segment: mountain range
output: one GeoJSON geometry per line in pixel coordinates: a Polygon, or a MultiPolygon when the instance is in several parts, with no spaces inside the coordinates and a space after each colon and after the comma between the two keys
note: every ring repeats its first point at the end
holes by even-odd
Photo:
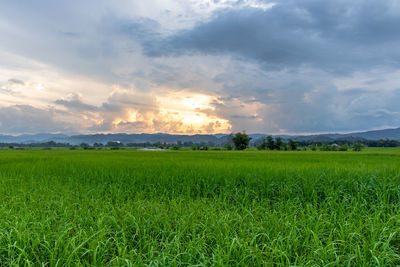
{"type": "MultiPolygon", "coordinates": [[[[54,134],[40,133],[42,134],[27,134],[15,136],[9,135],[0,135],[0,143],[39,143],[52,141],[60,143],[68,143],[75,145],[85,142],[85,143],[92,144],[96,142],[105,144],[110,141],[117,141],[125,144],[130,143],[154,143],[159,142],[176,143],[179,141],[183,143],[186,142],[200,143],[205,142],[211,142],[215,144],[224,144],[230,136],[226,134],[204,135],[199,134],[195,135],[179,135],[159,133],[153,134],[148,134],[144,133],[140,134],[126,134],[122,133],[114,134],[86,134],[76,135],[54,134]]],[[[337,133],[327,134],[301,135],[275,135],[285,139],[291,138],[300,141],[315,141],[326,142],[343,139],[349,140],[354,139],[361,139],[372,140],[387,139],[400,141],[400,128],[393,129],[387,129],[361,132],[357,132],[342,134],[337,133]]],[[[267,134],[248,134],[252,139],[252,143],[267,136],[267,134]]]]}

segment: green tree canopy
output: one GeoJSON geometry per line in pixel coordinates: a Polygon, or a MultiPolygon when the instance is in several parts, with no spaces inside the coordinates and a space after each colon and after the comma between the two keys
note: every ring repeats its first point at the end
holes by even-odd
{"type": "Polygon", "coordinates": [[[232,140],[236,149],[239,150],[243,150],[247,148],[251,139],[245,132],[241,133],[240,132],[236,133],[232,140]]]}
{"type": "Polygon", "coordinates": [[[296,141],[292,139],[287,140],[289,141],[289,146],[291,150],[297,150],[297,145],[298,145],[297,141],[296,141]]]}
{"type": "Polygon", "coordinates": [[[275,140],[275,149],[280,150],[282,148],[283,144],[282,138],[281,137],[277,137],[275,140]]]}
{"type": "Polygon", "coordinates": [[[272,136],[268,136],[266,140],[267,144],[267,148],[270,150],[274,150],[275,148],[275,142],[272,136]]]}

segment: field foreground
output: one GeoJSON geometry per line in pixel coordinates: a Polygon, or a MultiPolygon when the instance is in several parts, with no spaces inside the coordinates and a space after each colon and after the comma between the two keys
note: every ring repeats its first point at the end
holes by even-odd
{"type": "Polygon", "coordinates": [[[271,265],[375,265],[387,266],[400,264],[400,149],[380,149],[361,152],[232,152],[210,151],[142,152],[130,150],[112,151],[26,150],[22,151],[0,150],[0,265],[46,265],[51,266],[74,265],[129,265],[233,265],[248,266],[271,265]]]}

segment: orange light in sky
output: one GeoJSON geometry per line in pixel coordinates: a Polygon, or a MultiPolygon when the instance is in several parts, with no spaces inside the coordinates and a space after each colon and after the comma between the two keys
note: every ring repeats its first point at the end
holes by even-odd
{"type": "Polygon", "coordinates": [[[211,103],[214,98],[211,96],[200,94],[193,94],[180,92],[166,95],[166,96],[157,97],[157,101],[159,102],[161,110],[165,117],[173,118],[177,121],[182,121],[182,131],[185,132],[191,131],[205,133],[225,133],[230,131],[231,126],[228,120],[220,118],[216,115],[210,115],[210,113],[201,112],[205,110],[211,111],[215,110],[211,103]]]}

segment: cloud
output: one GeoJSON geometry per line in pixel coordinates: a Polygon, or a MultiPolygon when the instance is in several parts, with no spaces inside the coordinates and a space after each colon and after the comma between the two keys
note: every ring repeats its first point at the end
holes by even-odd
{"type": "Polygon", "coordinates": [[[64,108],[66,113],[77,116],[84,130],[88,132],[129,132],[133,133],[148,132],[191,133],[201,133],[224,132],[230,128],[226,121],[212,114],[208,115],[200,111],[197,107],[201,107],[208,104],[209,96],[200,95],[183,97],[182,93],[176,96],[166,93],[163,95],[156,96],[150,93],[142,93],[136,90],[128,89],[116,88],[110,95],[101,105],[97,106],[90,105],[85,102],[81,95],[77,94],[71,95],[65,99],[61,99],[54,101],[57,105],[64,108]],[[174,109],[172,104],[179,106],[174,109]]]}
{"type": "Polygon", "coordinates": [[[25,82],[23,80],[15,79],[9,79],[8,82],[9,84],[24,85],[25,85],[25,82]]]}
{"type": "Polygon", "coordinates": [[[82,96],[79,94],[74,94],[70,96],[69,99],[59,99],[55,101],[55,104],[61,105],[67,108],[68,109],[76,111],[96,111],[99,109],[98,108],[92,105],[87,104],[83,102],[82,96]]]}
{"type": "Polygon", "coordinates": [[[400,4],[396,1],[354,0],[301,1],[295,0],[259,1],[255,0],[185,1],[121,1],[117,4],[104,0],[83,2],[74,0],[57,3],[41,0],[34,3],[25,0],[0,3],[0,32],[4,38],[0,45],[0,123],[0,131],[13,133],[50,131],[105,132],[147,132],[202,133],[238,131],[274,133],[345,131],[399,126],[400,38],[400,4]],[[13,126],[12,115],[16,118],[13,126]]]}
{"type": "MultiPolygon", "coordinates": [[[[400,106],[395,104],[400,100],[400,92],[397,88],[397,82],[371,85],[362,85],[369,82],[363,82],[357,79],[355,85],[362,87],[350,88],[343,88],[337,85],[338,81],[335,77],[328,73],[322,71],[309,69],[295,72],[287,71],[280,71],[270,72],[255,70],[250,66],[246,68],[237,65],[229,68],[214,79],[222,86],[221,97],[213,103],[214,110],[202,110],[227,120],[233,125],[233,131],[247,130],[248,132],[273,133],[300,133],[323,132],[354,131],[386,127],[395,127],[400,125],[400,120],[398,114],[400,106]]],[[[387,77],[374,74],[375,77],[382,78],[385,82],[387,77]]],[[[349,78],[345,80],[353,80],[349,78]]]]}
{"type": "Polygon", "coordinates": [[[226,54],[257,62],[267,69],[278,70],[288,68],[298,68],[304,66],[317,68],[336,73],[348,73],[356,70],[384,66],[398,67],[400,62],[400,53],[398,47],[400,38],[397,32],[400,27],[400,6],[394,1],[367,1],[363,0],[349,1],[342,0],[328,1],[307,0],[303,1],[287,0],[278,1],[272,8],[264,10],[257,8],[225,9],[216,11],[212,19],[203,23],[199,23],[193,28],[180,31],[166,38],[158,39],[152,34],[143,40],[143,48],[146,55],[154,57],[159,56],[175,56],[185,54],[196,54],[215,55],[226,54]]]}
{"type": "Polygon", "coordinates": [[[7,107],[0,107],[0,128],[2,133],[7,133],[11,134],[16,133],[31,133],[46,132],[51,133],[55,132],[72,133],[80,130],[80,125],[75,125],[67,115],[60,111],[51,108],[47,109],[42,109],[27,105],[14,105],[7,107]]]}
{"type": "Polygon", "coordinates": [[[0,86],[0,93],[10,95],[21,95],[21,89],[23,89],[27,86],[28,86],[25,82],[25,81],[17,79],[11,78],[13,79],[8,79],[8,80],[4,85],[0,86]]]}

